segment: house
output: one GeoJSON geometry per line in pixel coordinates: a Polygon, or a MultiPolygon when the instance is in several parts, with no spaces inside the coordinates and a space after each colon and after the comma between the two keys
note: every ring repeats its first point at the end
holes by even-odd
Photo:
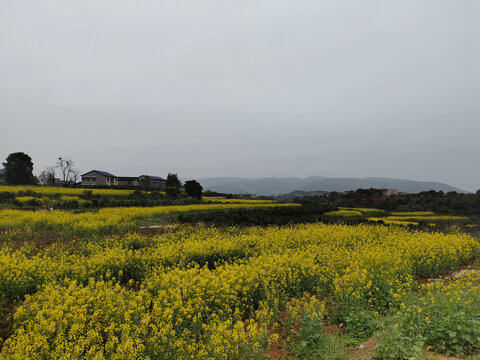
{"type": "Polygon", "coordinates": [[[383,194],[384,197],[386,197],[394,195],[399,195],[399,190],[397,189],[384,189],[383,194]]]}
{"type": "Polygon", "coordinates": [[[118,177],[106,171],[93,170],[82,175],[81,176],[82,179],[81,184],[83,186],[118,186],[118,177]]]}
{"type": "Polygon", "coordinates": [[[140,185],[139,178],[137,177],[118,177],[118,186],[133,187],[131,186],[136,187],[140,185]]]}
{"type": "Polygon", "coordinates": [[[146,175],[142,175],[138,177],[140,187],[141,186],[150,187],[152,188],[156,188],[160,190],[165,190],[166,186],[166,180],[162,178],[157,176],[146,175]]]}
{"type": "Polygon", "coordinates": [[[0,169],[0,184],[3,184],[5,181],[5,176],[6,170],[4,169],[0,169]]]}
{"type": "Polygon", "coordinates": [[[54,181],[54,186],[57,187],[63,187],[69,185],[70,182],[62,180],[63,179],[55,178],[54,181]]]}

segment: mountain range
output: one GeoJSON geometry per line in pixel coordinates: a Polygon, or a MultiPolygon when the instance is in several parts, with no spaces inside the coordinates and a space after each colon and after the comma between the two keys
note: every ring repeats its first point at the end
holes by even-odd
{"type": "Polygon", "coordinates": [[[243,194],[272,195],[276,195],[287,194],[296,191],[310,191],[327,192],[336,191],[340,192],[362,188],[395,189],[409,193],[416,193],[431,190],[447,192],[454,191],[461,193],[466,193],[468,192],[440,182],[427,182],[401,179],[377,177],[358,178],[354,177],[348,178],[337,178],[317,176],[304,178],[287,177],[255,178],[227,177],[216,177],[200,179],[198,180],[205,190],[215,191],[220,193],[243,194]]]}

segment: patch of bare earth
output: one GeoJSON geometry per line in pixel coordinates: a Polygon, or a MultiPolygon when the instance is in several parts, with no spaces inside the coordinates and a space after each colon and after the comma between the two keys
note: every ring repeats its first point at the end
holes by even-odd
{"type": "Polygon", "coordinates": [[[25,245],[32,245],[36,248],[40,250],[48,247],[54,244],[59,243],[69,243],[74,241],[77,239],[74,237],[67,237],[60,235],[53,230],[45,229],[37,229],[31,233],[25,234],[20,234],[14,236],[7,242],[15,248],[19,248],[25,245]]]}
{"type": "Polygon", "coordinates": [[[448,356],[443,355],[434,353],[435,352],[426,351],[425,353],[426,359],[431,360],[462,360],[461,358],[448,356]]]}
{"type": "Polygon", "coordinates": [[[13,326],[13,314],[15,307],[15,303],[8,299],[2,299],[0,302],[0,352],[4,342],[11,334],[13,326]]]}
{"type": "Polygon", "coordinates": [[[358,347],[348,358],[348,360],[368,360],[373,359],[373,353],[376,348],[378,343],[378,339],[374,336],[372,336],[365,342],[358,347]]]}
{"type": "MultiPolygon", "coordinates": [[[[374,360],[373,354],[376,348],[377,348],[378,340],[374,335],[364,343],[357,348],[348,358],[348,360],[374,360]]],[[[439,354],[429,351],[425,351],[425,358],[429,360],[463,360],[460,358],[451,356],[447,356],[439,354]]]]}
{"type": "Polygon", "coordinates": [[[175,225],[167,224],[155,224],[153,225],[141,226],[135,231],[139,234],[146,236],[152,236],[161,234],[165,233],[168,229],[171,229],[175,227],[175,225]]]}

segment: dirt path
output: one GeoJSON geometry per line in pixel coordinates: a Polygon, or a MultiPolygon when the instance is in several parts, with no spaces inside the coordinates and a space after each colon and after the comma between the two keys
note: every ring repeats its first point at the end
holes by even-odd
{"type": "Polygon", "coordinates": [[[374,336],[370,338],[364,343],[357,348],[348,358],[348,360],[367,360],[373,359],[373,353],[376,348],[378,343],[378,339],[374,336]]]}

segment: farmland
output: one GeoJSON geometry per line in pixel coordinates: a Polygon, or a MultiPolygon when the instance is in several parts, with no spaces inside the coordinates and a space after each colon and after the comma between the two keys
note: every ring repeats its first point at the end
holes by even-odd
{"type": "Polygon", "coordinates": [[[443,232],[369,222],[350,225],[341,222],[342,214],[387,220],[397,216],[401,222],[424,216],[431,222],[436,214],[397,214],[369,209],[340,209],[339,221],[273,226],[213,226],[205,224],[180,225],[175,220],[182,214],[200,214],[218,211],[251,212],[267,209],[298,209],[300,205],[250,200],[237,201],[218,197],[191,205],[104,208],[90,211],[0,209],[0,270],[2,359],[258,359],[273,358],[310,359],[343,358],[374,333],[378,336],[377,357],[401,359],[430,350],[449,355],[474,355],[480,341],[477,325],[480,308],[477,272],[472,272],[455,283],[441,276],[477,261],[480,247],[476,238],[459,229],[443,232]],[[448,322],[441,315],[443,310],[453,314],[448,322]],[[330,348],[344,349],[343,354],[330,354],[330,348]],[[339,331],[332,334],[325,330],[333,326],[339,331]]]}

